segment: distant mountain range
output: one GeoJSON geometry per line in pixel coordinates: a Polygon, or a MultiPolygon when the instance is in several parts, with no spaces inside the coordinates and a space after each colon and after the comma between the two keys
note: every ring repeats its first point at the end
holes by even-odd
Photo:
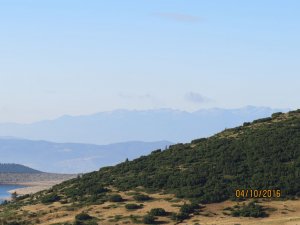
{"type": "Polygon", "coordinates": [[[34,173],[34,174],[38,173],[42,173],[42,172],[31,168],[23,165],[11,163],[0,163],[0,173],[25,173],[29,174],[34,173]]]}
{"type": "Polygon", "coordinates": [[[103,112],[91,115],[79,116],[63,116],[57,119],[53,120],[42,121],[30,124],[18,124],[10,123],[0,124],[0,136],[10,136],[34,140],[44,140],[56,142],[69,142],[99,144],[104,144],[133,141],[133,140],[146,141],[150,142],[160,140],[167,140],[173,142],[187,142],[198,137],[207,137],[228,128],[237,126],[241,124],[245,121],[251,121],[255,119],[270,116],[272,113],[280,111],[288,111],[288,109],[275,109],[264,107],[247,106],[239,109],[222,109],[218,108],[210,109],[204,109],[193,112],[189,112],[169,109],[151,110],[137,111],[119,110],[108,112],[103,112]]]}
{"type": "MultiPolygon", "coordinates": [[[[79,173],[97,170],[101,167],[105,166],[114,165],[126,160],[126,158],[133,159],[143,155],[149,154],[152,150],[161,148],[163,149],[172,143],[167,141],[147,142],[133,142],[119,143],[107,145],[78,144],[76,143],[58,143],[43,141],[34,141],[22,139],[11,138],[5,137],[7,138],[0,138],[0,150],[1,162],[9,163],[10,162],[22,164],[42,171],[56,173],[79,173]]],[[[7,164],[2,164],[3,167],[12,168],[7,164]]]]}

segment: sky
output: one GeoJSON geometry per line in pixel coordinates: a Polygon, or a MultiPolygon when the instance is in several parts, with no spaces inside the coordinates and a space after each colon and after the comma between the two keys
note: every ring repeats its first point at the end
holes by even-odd
{"type": "Polygon", "coordinates": [[[169,108],[191,111],[203,108],[219,107],[224,108],[236,108],[248,105],[265,106],[276,108],[299,108],[300,64],[300,15],[298,11],[300,7],[300,1],[253,0],[249,1],[231,0],[117,0],[0,0],[0,122],[30,122],[58,117],[62,115],[79,115],[119,109],[146,109],[169,108]]]}

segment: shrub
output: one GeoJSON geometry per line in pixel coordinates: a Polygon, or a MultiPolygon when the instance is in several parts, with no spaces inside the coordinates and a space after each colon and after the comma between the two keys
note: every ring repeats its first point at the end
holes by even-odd
{"type": "Polygon", "coordinates": [[[117,194],[113,195],[112,194],[109,198],[109,201],[114,202],[122,202],[124,200],[121,195],[117,194]]]}
{"type": "Polygon", "coordinates": [[[20,200],[23,200],[30,197],[30,195],[28,194],[24,194],[26,195],[18,196],[17,198],[18,202],[20,200]]]}
{"type": "Polygon", "coordinates": [[[7,225],[22,225],[25,223],[17,222],[10,222],[6,223],[3,224],[7,225]]]}
{"type": "Polygon", "coordinates": [[[200,138],[198,139],[192,140],[191,143],[193,144],[202,143],[200,142],[204,142],[208,139],[206,138],[200,138]]]}
{"type": "Polygon", "coordinates": [[[181,213],[185,213],[188,214],[192,213],[197,209],[199,209],[199,205],[197,204],[185,204],[181,206],[180,211],[181,213]]]}
{"type": "Polygon", "coordinates": [[[125,208],[129,210],[133,210],[142,208],[142,205],[132,204],[127,204],[126,203],[125,208]]]}
{"type": "Polygon", "coordinates": [[[47,204],[59,201],[61,199],[58,195],[54,194],[49,194],[47,195],[43,197],[42,196],[41,202],[45,204],[47,204]]]}
{"type": "Polygon", "coordinates": [[[184,220],[189,218],[189,214],[185,213],[181,213],[183,212],[179,213],[176,213],[178,214],[174,213],[172,214],[171,219],[177,222],[182,222],[184,220]]]}
{"type": "Polygon", "coordinates": [[[81,213],[75,216],[76,221],[77,220],[83,221],[87,220],[91,220],[93,217],[92,218],[89,214],[85,213],[81,213]]]}
{"type": "MultiPolygon", "coordinates": [[[[84,221],[76,220],[74,224],[72,225],[98,225],[98,223],[97,222],[92,220],[90,221],[84,221]]],[[[63,225],[68,225],[66,224],[65,224],[63,225]]]]}
{"type": "Polygon", "coordinates": [[[272,118],[271,117],[267,117],[267,118],[258,119],[253,121],[254,125],[255,123],[259,123],[268,122],[272,120],[272,118]]]}
{"type": "Polygon", "coordinates": [[[137,194],[139,195],[136,195],[133,197],[135,200],[140,202],[147,201],[151,200],[151,197],[147,195],[141,194],[137,194]]]}
{"type": "Polygon", "coordinates": [[[278,113],[273,113],[271,117],[274,118],[276,118],[283,114],[282,112],[276,112],[278,113]]]}
{"type": "Polygon", "coordinates": [[[256,218],[263,217],[267,217],[267,215],[262,206],[259,205],[254,202],[250,202],[250,203],[241,207],[235,207],[235,211],[234,209],[231,213],[232,216],[237,217],[252,217],[256,218]]]}
{"type": "Polygon", "coordinates": [[[155,216],[166,216],[167,214],[167,212],[162,208],[154,208],[150,210],[149,214],[155,216]]]}
{"type": "Polygon", "coordinates": [[[151,224],[155,223],[155,217],[152,215],[148,214],[144,216],[143,219],[143,223],[146,224],[151,224]]]}

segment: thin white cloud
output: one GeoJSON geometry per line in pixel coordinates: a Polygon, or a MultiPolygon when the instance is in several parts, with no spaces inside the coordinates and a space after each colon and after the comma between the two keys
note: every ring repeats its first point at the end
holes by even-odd
{"type": "Polygon", "coordinates": [[[190,92],[188,93],[184,96],[185,100],[198,104],[202,104],[212,102],[213,100],[196,92],[190,92]]]}

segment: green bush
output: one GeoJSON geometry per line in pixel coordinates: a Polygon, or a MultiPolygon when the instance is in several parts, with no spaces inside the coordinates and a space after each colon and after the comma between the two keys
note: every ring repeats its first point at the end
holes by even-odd
{"type": "Polygon", "coordinates": [[[166,216],[167,214],[167,212],[162,208],[154,208],[150,210],[149,214],[155,216],[166,216]]]}
{"type": "Polygon", "coordinates": [[[58,194],[51,193],[53,194],[49,194],[42,197],[41,202],[45,204],[47,204],[59,201],[61,199],[60,196],[56,195],[58,194]]]}
{"type": "Polygon", "coordinates": [[[94,219],[93,217],[86,213],[83,213],[83,212],[75,216],[75,221],[74,225],[96,225],[98,224],[94,219]]]}
{"type": "Polygon", "coordinates": [[[21,225],[25,224],[21,222],[17,222],[13,221],[14,222],[9,222],[3,224],[5,225],[21,225]]]}
{"type": "Polygon", "coordinates": [[[278,113],[273,113],[271,117],[274,118],[276,118],[283,114],[282,112],[276,112],[278,113]]]}
{"type": "Polygon", "coordinates": [[[267,117],[267,118],[258,119],[253,121],[254,124],[259,123],[267,122],[272,121],[272,118],[271,117],[267,117]]]}
{"type": "Polygon", "coordinates": [[[134,210],[142,208],[142,205],[134,204],[127,204],[126,203],[125,208],[129,210],[134,210]]]}
{"type": "Polygon", "coordinates": [[[147,201],[151,200],[151,197],[147,195],[143,194],[137,194],[139,195],[135,195],[134,198],[133,196],[134,200],[141,202],[147,201]]]}
{"type": "Polygon", "coordinates": [[[152,215],[148,214],[144,216],[143,219],[143,223],[146,224],[151,224],[155,223],[155,217],[152,215]]]}
{"type": "Polygon", "coordinates": [[[75,219],[78,220],[83,221],[90,220],[94,217],[91,217],[89,214],[85,213],[81,213],[77,215],[76,214],[75,219]]]}
{"type": "Polygon", "coordinates": [[[199,205],[195,204],[185,204],[181,206],[180,211],[182,213],[189,214],[194,213],[195,210],[199,208],[199,205]]]}
{"type": "Polygon", "coordinates": [[[124,201],[124,200],[121,195],[117,194],[109,196],[109,201],[112,202],[120,202],[124,201]]]}
{"type": "Polygon", "coordinates": [[[90,221],[84,221],[76,220],[74,224],[72,225],[98,225],[98,223],[97,222],[92,220],[90,221]]]}
{"type": "Polygon", "coordinates": [[[171,217],[171,219],[177,222],[182,222],[184,220],[189,218],[189,214],[180,212],[181,213],[173,213],[171,217]]]}
{"type": "Polygon", "coordinates": [[[252,217],[257,218],[262,217],[266,217],[268,216],[264,210],[263,207],[254,202],[250,202],[250,203],[241,207],[235,207],[235,208],[231,213],[232,216],[237,217],[252,217]]]}
{"type": "Polygon", "coordinates": [[[208,139],[206,138],[200,138],[198,139],[192,140],[191,143],[193,144],[197,144],[203,142],[204,142],[208,139]]]}

